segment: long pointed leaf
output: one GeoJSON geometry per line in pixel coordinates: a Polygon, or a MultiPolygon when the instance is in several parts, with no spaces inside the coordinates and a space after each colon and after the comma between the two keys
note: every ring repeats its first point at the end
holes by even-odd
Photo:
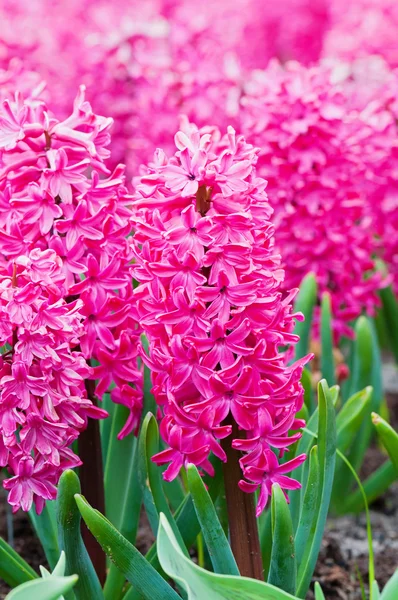
{"type": "Polygon", "coordinates": [[[318,443],[319,465],[319,499],[317,505],[316,519],[313,525],[313,534],[308,539],[298,571],[296,595],[304,598],[308,590],[318,555],[328,512],[332,488],[336,456],[336,428],[335,411],[332,398],[326,382],[322,380],[318,386],[319,424],[318,443]]]}
{"type": "Polygon", "coordinates": [[[350,394],[352,395],[361,390],[371,383],[371,374],[373,357],[372,348],[373,342],[369,318],[362,316],[358,318],[355,327],[355,339],[353,357],[352,377],[350,394]]]}
{"type": "Polygon", "coordinates": [[[309,473],[300,514],[299,524],[297,528],[295,539],[295,543],[297,562],[299,565],[301,563],[306,545],[311,534],[312,536],[313,525],[317,515],[318,495],[320,492],[320,479],[318,453],[318,446],[313,446],[311,450],[309,461],[309,473]]]}
{"type": "Polygon", "coordinates": [[[381,595],[381,600],[396,600],[398,592],[398,570],[396,570],[394,574],[390,579],[385,586],[381,595]]]}
{"type": "Polygon", "coordinates": [[[243,599],[248,600],[297,600],[295,597],[269,584],[243,577],[222,575],[208,572],[196,565],[182,553],[173,532],[164,515],[161,513],[158,537],[158,546],[159,558],[163,568],[168,575],[185,588],[188,594],[188,600],[239,600],[243,599]]]}
{"type": "Polygon", "coordinates": [[[293,526],[289,509],[286,499],[279,485],[274,483],[272,490],[271,510],[272,532],[272,550],[268,580],[269,583],[289,593],[294,594],[296,585],[297,569],[295,550],[293,526]]]}
{"type": "Polygon", "coordinates": [[[43,600],[59,600],[60,596],[72,589],[78,579],[76,575],[74,575],[67,577],[52,577],[44,579],[38,579],[23,584],[14,589],[7,595],[6,600],[34,600],[38,599],[43,600]]]}
{"type": "Polygon", "coordinates": [[[295,348],[295,357],[296,359],[304,357],[308,353],[309,347],[310,333],[312,325],[312,318],[317,296],[317,286],[315,277],[313,273],[309,273],[303,280],[300,286],[300,290],[295,302],[295,311],[304,313],[305,321],[297,322],[295,332],[300,338],[300,339],[295,348]]]}
{"type": "MultiPolygon", "coordinates": [[[[305,489],[305,474],[304,465],[302,465],[295,470],[295,477],[302,485],[301,489],[292,491],[290,495],[290,508],[294,529],[297,530],[305,489]]],[[[319,410],[318,406],[307,422],[306,428],[303,432],[302,436],[297,445],[295,455],[297,456],[303,453],[309,454],[314,443],[314,439],[310,432],[316,433],[318,431],[319,419],[319,410]]]]}
{"type": "Polygon", "coordinates": [[[335,374],[335,368],[333,350],[332,322],[331,305],[330,293],[325,292],[322,297],[321,308],[321,373],[323,378],[325,378],[329,386],[335,385],[336,381],[335,374]]]}
{"type": "Polygon", "coordinates": [[[37,573],[32,569],[29,565],[12,547],[8,545],[6,541],[0,538],[0,576],[9,586],[13,587],[34,579],[38,577],[37,573]]]}
{"type": "Polygon", "coordinates": [[[315,584],[314,590],[315,592],[315,600],[326,600],[320,585],[317,581],[315,584]]]}
{"type": "Polygon", "coordinates": [[[269,508],[268,510],[264,511],[260,517],[262,520],[259,533],[260,537],[261,552],[264,572],[264,576],[265,580],[268,580],[272,551],[272,527],[271,512],[269,508]]]}
{"type": "Polygon", "coordinates": [[[370,402],[373,391],[372,387],[369,386],[358,392],[349,398],[338,413],[336,418],[337,434],[337,445],[340,451],[345,453],[353,442],[360,426],[364,418],[365,412],[370,402]]]}
{"type": "MultiPolygon", "coordinates": [[[[364,481],[363,485],[368,503],[370,504],[384,493],[396,480],[397,476],[397,472],[395,467],[389,459],[382,465],[364,481]]],[[[345,502],[341,505],[339,513],[343,513],[348,512],[357,513],[361,512],[364,508],[363,498],[360,490],[355,490],[346,498],[345,502]]]]}
{"type": "Polygon", "coordinates": [[[390,458],[397,471],[397,477],[398,475],[398,434],[382,417],[377,414],[373,412],[372,415],[372,422],[375,427],[380,439],[390,458]]]}
{"type": "Polygon", "coordinates": [[[32,523],[38,537],[42,545],[48,562],[51,569],[57,564],[60,552],[58,544],[58,540],[55,513],[55,501],[47,501],[40,516],[37,514],[34,507],[30,508],[29,515],[32,523]]]}
{"type": "MultiPolygon", "coordinates": [[[[138,441],[136,440],[134,446],[134,453],[129,466],[125,481],[126,493],[121,507],[120,524],[120,533],[129,541],[134,545],[138,529],[142,502],[142,492],[139,484],[138,473],[139,456],[138,441]]],[[[118,600],[120,596],[125,583],[125,578],[113,563],[111,563],[104,586],[104,595],[107,600],[118,600]]]]}
{"type": "MultiPolygon", "coordinates": [[[[194,507],[191,494],[188,494],[175,514],[175,518],[178,528],[181,532],[186,547],[190,548],[193,544],[200,530],[200,525],[194,507]]],[[[219,495],[222,488],[223,476],[221,461],[212,456],[211,461],[215,470],[214,477],[205,477],[204,480],[209,490],[209,495],[214,503],[219,495]]],[[[157,570],[161,570],[161,566],[157,554],[157,543],[155,542],[148,551],[145,557],[152,566],[157,570]]],[[[125,595],[124,600],[141,600],[140,594],[135,589],[131,588],[125,595]]]]}
{"type": "Polygon", "coordinates": [[[394,355],[396,361],[398,364],[398,303],[391,286],[389,286],[379,291],[383,307],[383,313],[386,324],[386,330],[389,337],[390,347],[394,355]]]}
{"type": "Polygon", "coordinates": [[[212,564],[215,572],[233,575],[239,575],[239,571],[234,557],[227,539],[218,518],[216,511],[209,494],[206,489],[197,469],[194,465],[189,465],[187,471],[189,488],[193,501],[195,509],[209,553],[212,564]]]}
{"type": "Polygon", "coordinates": [[[151,459],[159,450],[159,437],[158,426],[156,420],[152,414],[148,413],[145,418],[142,426],[139,443],[140,457],[142,464],[139,470],[140,474],[140,482],[144,497],[145,506],[150,505],[152,520],[151,526],[158,525],[159,513],[161,512],[165,513],[181,546],[183,552],[189,555],[180,532],[176,524],[167,501],[164,491],[163,486],[161,470],[151,459]]]}
{"type": "Polygon", "coordinates": [[[178,600],[179,596],[165,581],[134,546],[127,541],[100,512],[92,508],[82,496],[77,494],[75,498],[81,514],[87,526],[112,562],[114,562],[127,579],[146,600],[178,600]]]}
{"type": "MultiPolygon", "coordinates": [[[[380,600],[380,592],[379,587],[376,581],[373,581],[373,584],[371,589],[372,599],[373,600],[380,600]]],[[[366,598],[364,591],[363,593],[363,598],[366,598]]]]}
{"type": "MultiPolygon", "coordinates": [[[[373,390],[370,402],[363,414],[363,420],[355,441],[350,450],[348,457],[350,462],[356,471],[359,471],[372,438],[373,430],[370,417],[372,411],[379,412],[382,400],[381,363],[380,351],[373,322],[368,318],[361,316],[358,320],[355,329],[356,335],[353,372],[351,387],[352,394],[371,385],[373,390]]],[[[349,491],[354,482],[349,470],[342,468],[335,486],[349,491]]]]}
{"type": "Polygon", "coordinates": [[[101,408],[107,411],[109,415],[106,419],[101,419],[100,424],[101,447],[103,462],[103,468],[105,471],[106,465],[107,457],[110,438],[114,414],[117,406],[111,399],[110,393],[105,393],[103,399],[101,408]]]}
{"type": "Polygon", "coordinates": [[[129,472],[131,463],[133,461],[136,438],[131,434],[120,440],[116,437],[123,426],[128,416],[128,410],[125,406],[118,404],[115,408],[113,415],[108,447],[107,457],[104,475],[105,503],[107,518],[113,523],[116,528],[120,529],[121,525],[122,508],[128,491],[126,484],[126,476],[129,472]]]}
{"type": "Polygon", "coordinates": [[[104,597],[100,583],[84,544],[81,534],[81,516],[75,501],[74,495],[80,493],[80,483],[76,473],[70,470],[66,470],[62,475],[59,481],[57,500],[57,516],[59,543],[61,550],[64,550],[66,555],[66,575],[77,574],[79,579],[74,589],[74,593],[77,600],[103,600],[104,597]]]}

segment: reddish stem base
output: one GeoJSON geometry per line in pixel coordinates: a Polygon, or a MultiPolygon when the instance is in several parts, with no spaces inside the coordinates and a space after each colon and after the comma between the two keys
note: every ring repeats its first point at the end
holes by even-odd
{"type": "MultiPolygon", "coordinates": [[[[79,470],[82,493],[90,504],[104,515],[105,511],[104,486],[101,444],[100,435],[99,424],[98,420],[89,419],[87,429],[80,435],[78,443],[79,451],[79,456],[83,463],[79,470]]],[[[104,584],[106,576],[106,557],[101,547],[82,521],[82,534],[85,545],[102,586],[104,584]]],[[[86,388],[90,399],[94,402],[93,385],[94,382],[86,381],[86,388]]]]}
{"type": "MultiPolygon", "coordinates": [[[[227,455],[227,461],[224,465],[224,480],[228,515],[231,547],[241,575],[260,580],[264,580],[263,568],[257,522],[253,495],[241,491],[237,483],[243,478],[239,463],[240,453],[231,447],[231,438],[227,438],[222,445],[227,455]]],[[[240,437],[237,425],[233,424],[232,438],[240,437]]]]}

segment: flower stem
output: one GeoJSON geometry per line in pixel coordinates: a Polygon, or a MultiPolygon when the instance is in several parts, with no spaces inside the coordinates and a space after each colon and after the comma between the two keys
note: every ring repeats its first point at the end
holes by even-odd
{"type": "MultiPolygon", "coordinates": [[[[88,419],[88,424],[86,429],[81,434],[78,441],[79,455],[83,463],[79,470],[82,492],[88,502],[103,514],[105,513],[104,488],[102,457],[99,424],[98,420],[94,419],[88,419]]],[[[101,583],[104,584],[106,576],[106,557],[101,547],[89,531],[85,524],[82,524],[82,533],[84,542],[96,572],[101,583]]],[[[94,389],[94,382],[89,380],[85,380],[87,395],[90,400],[95,404],[94,389]]]]}
{"type": "Polygon", "coordinates": [[[235,450],[231,446],[231,440],[240,437],[240,433],[236,423],[230,420],[233,427],[232,436],[223,440],[223,448],[227,455],[227,461],[224,465],[224,479],[228,516],[231,547],[241,575],[260,580],[264,580],[263,569],[255,508],[253,495],[245,493],[239,488],[238,483],[243,476],[239,464],[240,452],[235,450]]]}

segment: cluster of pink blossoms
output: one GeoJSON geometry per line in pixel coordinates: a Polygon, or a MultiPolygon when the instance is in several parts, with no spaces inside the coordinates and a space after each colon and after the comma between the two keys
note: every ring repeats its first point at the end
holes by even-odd
{"type": "Polygon", "coordinates": [[[93,404],[86,394],[85,381],[92,373],[81,351],[76,350],[84,331],[81,312],[82,302],[78,300],[67,303],[63,297],[65,278],[61,260],[53,250],[34,249],[27,255],[20,256],[10,263],[7,270],[3,269],[0,275],[0,345],[4,348],[0,365],[0,466],[6,466],[11,476],[2,483],[9,492],[8,500],[14,512],[20,508],[29,510],[34,500],[37,512],[41,512],[46,500],[54,499],[56,495],[56,484],[62,471],[80,465],[80,460],[69,447],[86,426],[88,418],[103,418],[108,414],[93,404]]]}
{"type": "Polygon", "coordinates": [[[68,303],[78,298],[82,300],[83,329],[79,342],[83,356],[96,362],[92,376],[97,382],[94,394],[100,399],[109,391],[114,401],[126,405],[130,412],[126,425],[119,435],[124,436],[137,428],[142,408],[142,375],[137,366],[138,340],[137,324],[132,316],[132,282],[129,269],[132,254],[127,238],[131,229],[129,220],[131,199],[125,188],[124,166],[120,165],[110,172],[106,165],[112,120],[94,114],[84,95],[83,86],[77,95],[71,115],[62,121],[55,118],[43,102],[30,98],[24,101],[20,94],[6,100],[0,110],[0,263],[4,268],[33,249],[52,250],[59,257],[65,277],[64,297],[68,303]]]}
{"type": "Polygon", "coordinates": [[[295,417],[302,405],[303,395],[300,377],[308,357],[289,366],[287,353],[279,349],[298,341],[293,331],[296,315],[292,314],[292,301],[297,290],[287,293],[281,291],[284,274],[273,240],[274,229],[270,221],[272,211],[265,191],[266,181],[256,176],[257,149],[250,145],[230,127],[223,138],[217,128],[198,129],[186,121],[175,137],[177,151],[170,159],[159,149],[154,160],[135,182],[136,188],[133,243],[135,250],[134,277],[141,283],[135,291],[136,308],[140,324],[149,339],[149,356],[143,355],[152,372],[154,394],[162,414],[160,432],[169,448],[154,457],[156,464],[170,463],[163,476],[168,480],[175,478],[183,465],[191,462],[212,474],[210,451],[225,462],[227,454],[219,441],[232,435],[232,440],[223,441],[244,452],[240,462],[244,477],[239,486],[249,493],[260,487],[257,515],[264,509],[274,481],[285,489],[296,489],[300,484],[284,475],[304,461],[304,454],[279,466],[274,450],[284,453],[300,436],[299,432],[289,436],[289,431],[299,429],[304,423],[295,417]]]}
{"type": "Polygon", "coordinates": [[[323,56],[336,58],[345,61],[352,61],[357,59],[375,55],[383,57],[391,67],[398,67],[398,50],[397,39],[398,17],[398,3],[394,0],[332,0],[330,4],[329,27],[323,39],[323,56]]]}
{"type": "Polygon", "coordinates": [[[380,274],[372,273],[374,266],[373,256],[377,247],[373,222],[368,210],[369,190],[375,185],[366,152],[367,146],[371,147],[378,134],[362,117],[357,110],[350,110],[350,102],[342,87],[332,83],[333,69],[322,64],[307,68],[295,63],[289,63],[284,67],[275,61],[264,71],[254,73],[241,100],[240,125],[244,135],[249,136],[261,149],[258,165],[258,173],[269,181],[269,200],[275,211],[276,245],[281,253],[286,274],[284,290],[298,286],[307,273],[315,272],[320,296],[325,290],[331,293],[336,342],[342,335],[352,336],[350,323],[364,311],[372,315],[379,301],[377,291],[383,284],[380,274]]]}
{"type": "Polygon", "coordinates": [[[3,25],[0,34],[0,66],[6,69],[11,58],[23,59],[26,70],[38,71],[51,91],[51,103],[62,117],[66,116],[75,90],[82,83],[87,86],[88,97],[96,112],[112,116],[115,121],[113,136],[113,160],[126,162],[132,174],[139,163],[149,161],[156,146],[172,148],[172,134],[178,126],[178,114],[184,112],[201,125],[210,122],[225,126],[232,119],[244,76],[251,68],[264,68],[271,57],[277,56],[282,60],[294,58],[307,63],[317,59],[322,49],[323,34],[329,25],[328,2],[324,0],[286,0],[280,3],[265,3],[258,0],[203,2],[194,6],[190,0],[147,0],[143,3],[136,0],[120,0],[116,5],[107,0],[69,0],[67,4],[59,0],[4,0],[0,9],[0,20],[3,25]]]}
{"type": "Polygon", "coordinates": [[[349,65],[335,66],[334,70],[339,82],[345,89],[351,109],[356,111],[364,126],[368,128],[369,134],[362,148],[363,153],[362,158],[367,168],[367,179],[366,186],[367,205],[366,209],[372,224],[378,255],[385,261],[396,292],[398,292],[398,102],[397,98],[398,80],[398,69],[390,69],[385,61],[379,57],[373,57],[356,61],[349,65]]]}

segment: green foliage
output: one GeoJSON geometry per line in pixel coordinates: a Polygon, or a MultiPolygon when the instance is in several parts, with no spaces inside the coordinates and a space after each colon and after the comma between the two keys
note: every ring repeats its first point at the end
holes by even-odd
{"type": "Polygon", "coordinates": [[[326,380],[329,386],[335,385],[336,381],[335,374],[335,367],[333,351],[332,319],[331,306],[331,299],[329,293],[324,293],[322,297],[321,308],[321,371],[322,375],[326,380]]]}
{"type": "Polygon", "coordinates": [[[80,483],[76,474],[72,470],[67,470],[62,475],[59,482],[57,500],[57,517],[59,546],[66,554],[66,567],[65,571],[68,575],[77,574],[79,578],[74,590],[76,600],[84,600],[89,597],[93,600],[103,600],[103,595],[101,586],[89,556],[83,542],[81,534],[81,516],[73,496],[80,493],[80,483]]]}
{"type": "Polygon", "coordinates": [[[159,559],[165,572],[183,587],[188,595],[188,600],[197,600],[201,599],[214,600],[295,600],[295,597],[267,583],[243,577],[215,574],[202,569],[183,554],[171,528],[163,514],[161,514],[160,519],[158,537],[158,549],[159,559]]]}
{"type": "Polygon", "coordinates": [[[387,335],[390,348],[394,355],[396,361],[398,364],[398,302],[391,286],[381,289],[379,292],[382,302],[384,323],[385,323],[385,330],[387,335]]]}
{"type": "Polygon", "coordinates": [[[396,470],[398,477],[398,434],[382,417],[375,413],[372,413],[372,422],[375,427],[381,441],[390,458],[392,463],[396,470]]]}
{"type": "Polygon", "coordinates": [[[203,534],[215,573],[220,573],[234,575],[239,575],[239,571],[237,566],[229,544],[219,520],[214,506],[209,494],[206,489],[197,469],[193,464],[188,467],[188,483],[195,509],[203,534]]]}
{"type": "Polygon", "coordinates": [[[268,579],[269,583],[289,593],[294,594],[296,588],[297,564],[295,551],[294,534],[292,521],[290,511],[285,496],[278,484],[274,484],[272,489],[271,512],[272,538],[272,547],[268,579]]]}
{"type": "Polygon", "coordinates": [[[305,320],[296,323],[295,333],[301,337],[295,348],[295,358],[298,359],[308,354],[313,313],[317,297],[317,284],[314,274],[309,273],[302,281],[298,295],[295,302],[295,311],[303,313],[305,320]]]}
{"type": "Polygon", "coordinates": [[[62,552],[60,557],[54,568],[52,574],[43,567],[40,567],[42,577],[34,579],[17,586],[7,595],[6,600],[63,600],[65,594],[69,592],[76,583],[78,579],[78,575],[64,576],[66,563],[65,554],[62,552]]]}
{"type": "MultiPolygon", "coordinates": [[[[317,499],[314,512],[312,494],[305,493],[301,510],[301,515],[307,522],[312,518],[309,535],[303,549],[302,556],[298,569],[296,595],[304,598],[308,590],[320,549],[324,529],[328,512],[332,489],[336,455],[336,427],[335,410],[330,392],[327,384],[323,379],[318,386],[318,404],[319,416],[318,439],[318,448],[319,470],[317,499]],[[311,502],[307,506],[304,501],[310,496],[311,502]],[[305,515],[310,509],[313,514],[305,515]]],[[[296,535],[301,535],[301,519],[296,535]]]]}
{"type": "Polygon", "coordinates": [[[57,563],[60,552],[58,544],[57,529],[55,511],[55,501],[48,501],[44,507],[42,513],[39,515],[37,514],[34,505],[29,512],[30,519],[37,535],[41,543],[51,569],[54,568],[57,563]]]}
{"type": "Polygon", "coordinates": [[[158,425],[156,420],[152,414],[148,413],[143,421],[139,442],[139,480],[143,494],[144,502],[153,531],[156,534],[158,527],[160,511],[165,513],[181,546],[188,555],[183,539],[172,514],[164,491],[161,471],[150,458],[159,452],[159,438],[158,425]]]}
{"type": "Polygon", "coordinates": [[[145,600],[176,600],[180,597],[174,591],[134,546],[124,538],[100,512],[92,508],[82,496],[78,494],[75,497],[80,512],[87,526],[99,543],[109,558],[139,593],[145,600]]]}
{"type": "Polygon", "coordinates": [[[23,583],[28,582],[38,577],[37,573],[33,570],[15,550],[0,537],[0,576],[9,586],[14,587],[23,583]]]}

